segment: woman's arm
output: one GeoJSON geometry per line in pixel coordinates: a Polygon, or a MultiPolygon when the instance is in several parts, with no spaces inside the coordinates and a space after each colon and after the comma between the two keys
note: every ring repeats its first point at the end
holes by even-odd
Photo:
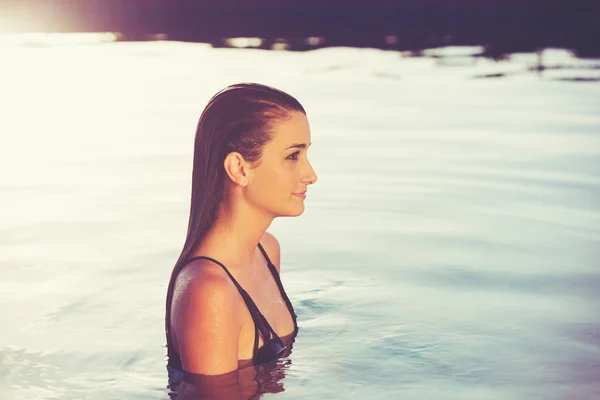
{"type": "Polygon", "coordinates": [[[176,288],[175,305],[171,323],[175,334],[179,353],[184,370],[193,374],[216,375],[224,374],[236,370],[238,366],[238,350],[240,326],[238,311],[239,296],[236,289],[222,270],[207,265],[206,268],[197,269],[198,273],[194,274],[185,274],[180,285],[176,288]]]}

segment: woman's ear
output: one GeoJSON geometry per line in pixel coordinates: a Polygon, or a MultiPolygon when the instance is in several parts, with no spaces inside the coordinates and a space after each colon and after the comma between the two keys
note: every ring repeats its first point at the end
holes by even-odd
{"type": "Polygon", "coordinates": [[[232,182],[240,186],[245,187],[249,184],[249,174],[250,166],[245,160],[241,154],[237,152],[231,152],[225,157],[224,164],[224,168],[228,176],[232,182]]]}

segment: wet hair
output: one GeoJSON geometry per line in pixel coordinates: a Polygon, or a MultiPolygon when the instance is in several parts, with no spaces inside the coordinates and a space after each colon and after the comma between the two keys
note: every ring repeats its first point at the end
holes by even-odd
{"type": "Polygon", "coordinates": [[[294,97],[276,88],[254,83],[240,83],[226,87],[213,96],[204,109],[197,125],[194,149],[190,214],[186,239],[181,253],[172,272],[167,294],[166,327],[168,347],[170,351],[169,325],[171,304],[176,277],[182,266],[199,244],[216,219],[219,206],[223,201],[226,194],[226,173],[224,167],[224,160],[229,153],[238,151],[249,164],[259,164],[264,145],[272,139],[271,131],[276,123],[290,118],[293,112],[300,112],[306,115],[306,111],[294,97]]]}

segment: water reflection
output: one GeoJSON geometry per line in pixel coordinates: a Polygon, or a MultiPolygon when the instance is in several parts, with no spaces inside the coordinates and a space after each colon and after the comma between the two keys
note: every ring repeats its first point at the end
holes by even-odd
{"type": "Polygon", "coordinates": [[[212,376],[184,373],[181,379],[168,385],[170,400],[242,400],[261,399],[262,394],[283,392],[285,390],[283,380],[291,364],[291,359],[284,358],[260,365],[242,368],[227,374],[212,376]]]}

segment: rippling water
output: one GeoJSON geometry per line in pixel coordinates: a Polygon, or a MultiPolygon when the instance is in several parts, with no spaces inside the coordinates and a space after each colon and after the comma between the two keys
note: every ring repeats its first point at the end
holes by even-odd
{"type": "Polygon", "coordinates": [[[271,229],[282,244],[282,277],[299,317],[300,330],[293,352],[276,384],[280,393],[263,395],[275,399],[595,399],[600,397],[600,201],[600,85],[554,80],[579,71],[548,71],[541,78],[525,70],[536,57],[523,54],[501,64],[480,60],[471,65],[438,65],[431,59],[402,59],[397,53],[354,49],[325,49],[307,53],[294,53],[212,48],[200,44],[158,43],[2,44],[0,74],[0,133],[3,145],[0,149],[0,319],[0,399],[167,399],[163,321],[166,286],[171,268],[182,245],[187,224],[193,137],[197,118],[212,93],[237,81],[259,81],[291,92],[306,106],[314,135],[310,158],[320,178],[307,197],[307,211],[301,218],[276,220],[271,229]],[[477,75],[511,72],[502,79],[471,79],[477,75]]]}

